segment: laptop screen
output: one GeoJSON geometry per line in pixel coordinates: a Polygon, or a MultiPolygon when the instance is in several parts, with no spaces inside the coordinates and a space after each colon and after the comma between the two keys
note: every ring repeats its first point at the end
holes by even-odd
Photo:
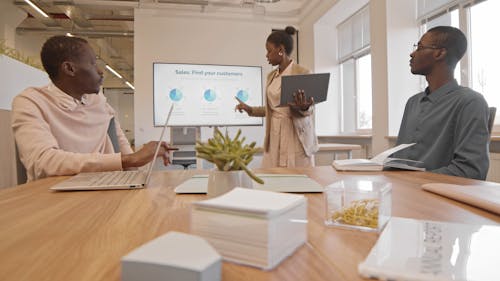
{"type": "Polygon", "coordinates": [[[166,129],[174,107],[174,104],[172,103],[169,110],[167,117],[163,126],[161,134],[158,142],[156,147],[153,159],[150,164],[146,178],[145,182],[145,186],[147,186],[150,180],[153,168],[155,163],[158,156],[158,154],[164,135],[166,129]]]}

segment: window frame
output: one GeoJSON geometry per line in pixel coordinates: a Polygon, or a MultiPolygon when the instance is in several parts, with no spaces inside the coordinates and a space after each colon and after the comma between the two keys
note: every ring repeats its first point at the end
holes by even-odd
{"type": "Polygon", "coordinates": [[[345,59],[340,63],[341,69],[340,67],[341,82],[342,80],[341,86],[340,103],[341,121],[340,132],[345,133],[350,132],[345,130],[345,115],[344,100],[347,96],[344,90],[343,82],[345,73],[343,64],[349,61],[353,60],[353,93],[352,95],[354,107],[354,121],[353,119],[354,127],[354,133],[361,134],[369,134],[372,132],[372,128],[368,129],[359,129],[358,125],[359,105],[358,107],[359,99],[359,92],[358,85],[359,81],[358,72],[358,60],[363,57],[367,55],[371,55],[370,48],[366,47],[345,59]]]}
{"type": "Polygon", "coordinates": [[[353,132],[349,130],[346,131],[346,110],[344,107],[345,100],[347,97],[346,91],[344,89],[344,79],[345,75],[344,68],[344,63],[353,60],[353,91],[352,95],[354,106],[354,133],[359,134],[368,134],[372,132],[372,128],[368,129],[358,129],[359,102],[358,97],[359,96],[358,85],[359,80],[357,67],[358,61],[361,57],[371,54],[370,47],[370,37],[369,28],[370,24],[369,19],[369,3],[368,3],[355,12],[344,21],[337,25],[338,34],[348,33],[352,34],[354,31],[352,30],[354,23],[358,23],[361,22],[361,31],[362,33],[360,46],[355,46],[354,42],[354,38],[350,37],[351,41],[348,46],[348,51],[344,52],[346,45],[341,45],[342,39],[339,35],[337,56],[340,69],[340,102],[339,104],[340,120],[339,128],[341,133],[353,132]],[[367,28],[369,32],[365,32],[367,28]]]}

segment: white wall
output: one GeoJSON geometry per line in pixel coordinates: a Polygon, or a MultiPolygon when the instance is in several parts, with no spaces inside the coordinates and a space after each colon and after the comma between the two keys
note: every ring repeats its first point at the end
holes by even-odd
{"type": "Polygon", "coordinates": [[[416,7],[415,0],[401,0],[395,1],[387,0],[387,50],[388,68],[387,72],[388,82],[388,134],[394,136],[398,134],[399,128],[403,114],[405,105],[408,98],[420,91],[420,77],[412,74],[409,66],[410,54],[413,50],[413,44],[419,41],[419,31],[418,24],[416,20],[416,7]]]}
{"type": "Polygon", "coordinates": [[[415,0],[401,0],[397,1],[387,0],[371,0],[370,7],[371,41],[372,63],[373,119],[373,131],[372,136],[373,153],[376,154],[388,148],[389,143],[385,136],[392,135],[397,135],[407,99],[419,91],[419,78],[410,73],[409,64],[409,55],[412,49],[412,44],[418,40],[418,25],[416,21],[416,5],[415,0]]]}
{"type": "MultiPolygon", "coordinates": [[[[31,86],[41,86],[47,84],[49,80],[45,72],[3,55],[0,55],[0,85],[2,85],[2,92],[0,95],[0,108],[10,110],[13,97],[20,93],[24,89],[31,86]]],[[[26,17],[26,13],[22,11],[14,5],[12,1],[0,1],[0,38],[9,48],[14,48],[18,51],[25,57],[30,57],[36,61],[39,61],[39,56],[40,48],[45,39],[40,36],[21,36],[16,34],[16,28],[26,17]]]]}
{"type": "Polygon", "coordinates": [[[337,45],[338,39],[337,30],[337,26],[369,2],[366,0],[339,0],[318,19],[313,25],[314,33],[314,68],[316,72],[330,72],[331,76],[328,97],[326,102],[317,105],[317,109],[316,120],[318,135],[329,135],[338,134],[341,129],[340,123],[341,109],[341,85],[340,68],[337,53],[337,45]]]}
{"type": "Polygon", "coordinates": [[[303,11],[304,17],[300,20],[299,24],[300,30],[300,64],[307,66],[313,70],[316,70],[316,59],[317,55],[315,53],[318,46],[318,42],[316,42],[317,34],[315,30],[316,28],[316,24],[320,18],[324,16],[339,0],[321,0],[318,4],[309,10],[303,11]]]}
{"type": "Polygon", "coordinates": [[[35,86],[41,86],[46,85],[49,81],[47,74],[45,72],[33,67],[27,65],[4,55],[0,55],[0,84],[2,88],[2,92],[0,95],[0,109],[11,110],[12,99],[23,90],[28,87],[35,86]]]}

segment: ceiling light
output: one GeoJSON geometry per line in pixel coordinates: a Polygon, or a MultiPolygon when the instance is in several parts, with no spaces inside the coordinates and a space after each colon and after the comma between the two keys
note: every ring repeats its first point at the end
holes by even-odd
{"type": "Polygon", "coordinates": [[[23,0],[39,13],[43,16],[47,18],[49,18],[49,15],[47,14],[36,5],[29,0],[23,0]]]}
{"type": "Polygon", "coordinates": [[[135,88],[130,82],[126,81],[125,80],[125,84],[131,88],[131,89],[135,90],[135,88]]]}
{"type": "Polygon", "coordinates": [[[106,69],[107,69],[116,76],[121,79],[124,77],[121,75],[110,66],[107,64],[105,65],[106,69]]]}

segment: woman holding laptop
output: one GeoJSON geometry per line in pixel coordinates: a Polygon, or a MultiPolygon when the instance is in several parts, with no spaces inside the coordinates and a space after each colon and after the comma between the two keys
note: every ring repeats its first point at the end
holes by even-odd
{"type": "Polygon", "coordinates": [[[282,30],[273,31],[266,40],[267,59],[270,64],[277,67],[267,75],[265,103],[263,107],[252,107],[239,100],[235,108],[241,112],[245,111],[249,116],[266,117],[266,132],[264,142],[264,154],[262,168],[279,167],[314,167],[314,154],[318,149],[318,142],[315,132],[313,98],[307,98],[302,90],[294,94],[294,102],[284,106],[280,106],[281,88],[281,77],[287,75],[310,74],[309,70],[295,63],[290,56],[293,49],[293,36],[296,31],[294,27],[289,26],[282,30]]]}

